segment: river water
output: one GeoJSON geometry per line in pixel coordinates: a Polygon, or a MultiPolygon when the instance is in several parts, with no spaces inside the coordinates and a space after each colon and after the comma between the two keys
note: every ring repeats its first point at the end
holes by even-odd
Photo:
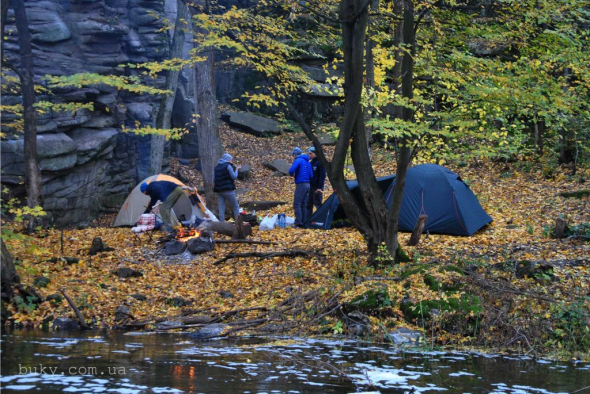
{"type": "Polygon", "coordinates": [[[2,336],[1,376],[2,392],[9,393],[241,393],[469,393],[590,393],[590,364],[578,362],[559,363],[524,357],[433,351],[411,351],[347,340],[326,340],[295,338],[253,338],[199,342],[181,334],[117,333],[84,332],[60,333],[21,330],[4,332],[2,336]]]}

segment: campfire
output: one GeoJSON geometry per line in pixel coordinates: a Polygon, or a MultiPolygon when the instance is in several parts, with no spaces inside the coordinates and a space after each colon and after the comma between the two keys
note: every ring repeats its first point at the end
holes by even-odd
{"type": "Polygon", "coordinates": [[[190,227],[180,227],[176,229],[176,236],[167,242],[164,248],[164,254],[169,255],[174,255],[183,253],[187,251],[193,254],[201,254],[213,250],[215,244],[212,233],[208,231],[203,231],[190,227]]]}
{"type": "Polygon", "coordinates": [[[200,237],[201,234],[200,231],[194,228],[190,227],[180,227],[176,229],[176,235],[175,239],[181,242],[187,242],[190,238],[200,237]]]}

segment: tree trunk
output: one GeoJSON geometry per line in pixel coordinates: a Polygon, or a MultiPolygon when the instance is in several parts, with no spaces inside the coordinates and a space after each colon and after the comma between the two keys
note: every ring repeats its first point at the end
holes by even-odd
{"type": "MultiPolygon", "coordinates": [[[[412,150],[410,146],[410,140],[406,137],[401,137],[399,145],[399,149],[397,155],[396,181],[393,192],[392,201],[387,217],[388,228],[387,231],[387,248],[391,255],[397,257],[399,220],[407,170],[410,164],[412,150]]],[[[403,0],[403,16],[402,39],[406,47],[410,49],[410,53],[404,52],[401,68],[401,86],[402,96],[410,102],[413,100],[413,74],[415,46],[414,19],[414,10],[412,0],[403,0]]],[[[401,119],[407,122],[413,122],[414,117],[413,110],[407,107],[402,107],[398,109],[401,119]]]]}
{"type": "MultiPolygon", "coordinates": [[[[375,66],[373,50],[375,46],[375,41],[372,37],[376,34],[377,30],[374,20],[372,25],[369,21],[369,32],[367,40],[365,54],[366,80],[365,84],[368,89],[375,89],[375,66]]],[[[379,0],[371,0],[370,11],[375,14],[379,12],[379,0]]],[[[366,126],[366,133],[367,143],[370,150],[370,146],[372,139],[372,127],[366,126]]],[[[367,108],[364,113],[364,117],[366,121],[370,120],[371,114],[367,108]]]]}
{"type": "Polygon", "coordinates": [[[543,153],[544,147],[543,140],[545,128],[545,122],[541,119],[539,120],[535,114],[533,126],[534,139],[534,143],[536,152],[540,157],[543,153]]]}
{"type": "Polygon", "coordinates": [[[0,39],[0,59],[4,64],[3,48],[4,50],[4,40],[5,38],[4,33],[7,17],[8,12],[9,0],[1,0],[1,8],[0,13],[1,11],[0,33],[1,34],[0,39]]]}
{"type": "Polygon", "coordinates": [[[14,294],[13,286],[20,283],[20,279],[17,273],[15,268],[13,259],[10,253],[6,247],[2,239],[0,237],[1,257],[1,279],[2,299],[3,299],[9,302],[13,300],[14,294]]]}
{"type": "MultiPolygon", "coordinates": [[[[351,153],[359,181],[364,178],[365,182],[359,184],[362,193],[368,190],[370,181],[377,185],[368,156],[362,109],[360,103],[363,87],[363,63],[365,38],[368,21],[367,3],[359,0],[342,0],[340,4],[340,17],[342,21],[342,29],[344,64],[344,88],[345,92],[344,115],[330,168],[326,166],[327,174],[347,216],[358,230],[363,233],[367,240],[373,239],[374,234],[370,219],[374,217],[362,211],[360,206],[348,188],[344,175],[344,168],[347,152],[351,139],[354,140],[351,153]],[[367,161],[369,164],[368,168],[364,167],[367,161]]],[[[373,195],[367,197],[372,201],[373,195]]],[[[318,147],[314,141],[314,146],[318,147]]]]}
{"type": "MultiPolygon", "coordinates": [[[[171,118],[176,92],[178,85],[178,80],[181,70],[168,70],[164,90],[168,90],[172,93],[163,96],[160,102],[159,108],[156,120],[156,128],[161,129],[171,129],[171,118]]],[[[177,0],[177,13],[172,43],[170,53],[170,59],[181,58],[185,36],[184,30],[186,26],[188,18],[188,10],[186,5],[183,0],[177,0]]],[[[152,135],[151,139],[149,175],[155,175],[161,173],[166,137],[162,135],[152,135]]]]}
{"type": "Polygon", "coordinates": [[[555,238],[558,239],[562,239],[565,237],[565,233],[567,226],[567,222],[562,218],[558,218],[556,219],[555,232],[555,238]]]}
{"type": "MultiPolygon", "coordinates": [[[[406,171],[411,157],[411,150],[408,144],[404,144],[398,159],[398,176],[400,181],[396,184],[397,195],[394,199],[393,210],[388,211],[385,199],[378,185],[371,164],[360,101],[363,88],[363,74],[364,46],[368,20],[368,2],[357,0],[341,0],[339,18],[342,22],[342,34],[344,65],[344,88],[345,92],[344,113],[332,160],[328,162],[320,143],[302,117],[287,100],[286,104],[292,116],[296,120],[313,143],[318,157],[326,169],[327,175],[349,220],[365,238],[370,257],[369,264],[376,264],[381,245],[385,244],[392,259],[396,256],[397,246],[397,226],[406,171]],[[347,186],[343,171],[349,146],[356,171],[364,207],[354,197],[347,186]]],[[[412,56],[408,55],[405,61],[405,69],[409,75],[405,75],[406,97],[412,99],[413,65],[412,56]]],[[[409,25],[408,39],[413,45],[413,8],[411,2],[408,7],[409,25]]],[[[409,121],[414,118],[411,110],[404,115],[409,121]]]]}
{"type": "Polygon", "coordinates": [[[428,217],[427,215],[421,214],[418,219],[416,223],[410,238],[407,244],[409,246],[414,246],[418,245],[420,241],[421,235],[423,233],[428,217]]]}
{"type": "Polygon", "coordinates": [[[34,82],[32,50],[30,34],[28,28],[28,22],[25,8],[23,0],[13,0],[16,24],[18,32],[19,52],[21,59],[21,87],[23,99],[24,143],[25,179],[27,195],[27,203],[29,207],[42,206],[43,202],[42,185],[37,159],[36,110],[34,106],[36,100],[34,86],[34,82]]]}
{"type": "Polygon", "coordinates": [[[209,50],[205,55],[207,60],[197,63],[195,67],[194,86],[194,95],[197,133],[199,144],[199,154],[202,171],[206,201],[208,205],[215,204],[216,199],[213,191],[214,173],[214,168],[217,161],[223,152],[219,131],[218,122],[219,117],[215,94],[214,65],[214,54],[213,50],[209,50]]]}

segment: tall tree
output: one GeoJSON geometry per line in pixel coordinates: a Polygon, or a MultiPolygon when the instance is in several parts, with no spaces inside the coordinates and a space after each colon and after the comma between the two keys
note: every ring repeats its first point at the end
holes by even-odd
{"type": "Polygon", "coordinates": [[[214,76],[215,70],[214,53],[212,49],[204,53],[206,60],[196,64],[194,70],[194,94],[196,125],[199,147],[199,154],[206,198],[210,203],[214,201],[214,194],[213,190],[214,176],[213,178],[215,164],[223,152],[219,131],[219,126],[218,121],[219,117],[215,91],[215,83],[214,76]]]}
{"type": "MultiPolygon", "coordinates": [[[[209,204],[216,204],[213,190],[214,180],[214,168],[217,161],[223,152],[223,148],[219,132],[219,116],[215,88],[215,48],[201,42],[196,53],[205,58],[196,63],[194,69],[194,100],[195,108],[194,112],[198,141],[200,162],[206,198],[209,204]]],[[[192,10],[193,14],[209,15],[212,11],[208,0],[203,2],[199,0],[196,7],[192,10]]],[[[195,25],[195,31],[199,33],[205,32],[199,27],[195,25]]]]}
{"type": "MultiPolygon", "coordinates": [[[[164,89],[170,92],[162,96],[159,107],[156,119],[156,128],[161,129],[171,129],[171,119],[173,106],[178,85],[178,81],[181,69],[179,67],[168,70],[164,89]]],[[[170,50],[170,59],[181,59],[185,37],[185,30],[187,26],[188,18],[188,8],[183,0],[177,0],[177,12],[172,42],[170,50]]],[[[162,135],[154,134],[151,139],[149,170],[149,175],[154,175],[160,173],[162,167],[166,136],[162,135]]]]}
{"type": "Polygon", "coordinates": [[[20,77],[24,111],[23,115],[24,121],[24,147],[25,179],[27,195],[27,203],[30,208],[43,205],[42,183],[37,158],[37,141],[36,110],[34,106],[36,99],[34,85],[33,58],[30,34],[28,28],[28,23],[25,6],[23,0],[13,0],[13,5],[15,13],[16,26],[18,31],[19,50],[21,61],[21,68],[20,77]]]}

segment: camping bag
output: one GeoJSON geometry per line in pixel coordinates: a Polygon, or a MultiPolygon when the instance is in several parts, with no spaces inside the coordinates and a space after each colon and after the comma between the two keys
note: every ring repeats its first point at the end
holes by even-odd
{"type": "Polygon", "coordinates": [[[139,233],[153,230],[155,228],[156,224],[156,215],[154,214],[142,214],[139,219],[136,226],[132,228],[132,232],[137,233],[139,233]]]}

